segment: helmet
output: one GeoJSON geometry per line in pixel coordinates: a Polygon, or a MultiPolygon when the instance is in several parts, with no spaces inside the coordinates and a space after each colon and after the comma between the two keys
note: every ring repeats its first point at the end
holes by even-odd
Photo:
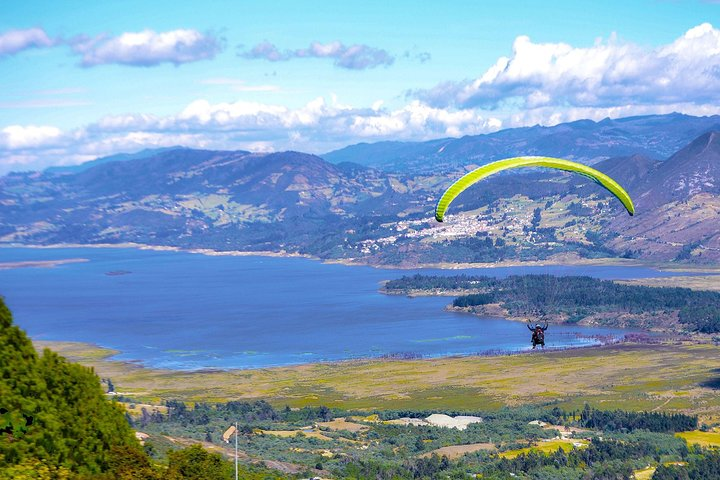
{"type": "Polygon", "coordinates": [[[536,328],[541,328],[541,325],[540,324],[536,324],[535,327],[536,328]]]}

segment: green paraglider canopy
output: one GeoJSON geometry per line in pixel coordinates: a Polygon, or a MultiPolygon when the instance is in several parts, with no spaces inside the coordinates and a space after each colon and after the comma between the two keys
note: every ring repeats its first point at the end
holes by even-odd
{"type": "Polygon", "coordinates": [[[634,205],[628,193],[613,179],[599,171],[579,163],[559,158],[536,156],[520,156],[496,161],[478,168],[461,177],[444,192],[437,204],[435,211],[435,217],[438,222],[442,222],[446,211],[453,200],[468,187],[481,180],[493,174],[507,169],[523,167],[544,167],[573,172],[586,176],[605,188],[618,198],[625,207],[630,215],[634,215],[634,205]]]}

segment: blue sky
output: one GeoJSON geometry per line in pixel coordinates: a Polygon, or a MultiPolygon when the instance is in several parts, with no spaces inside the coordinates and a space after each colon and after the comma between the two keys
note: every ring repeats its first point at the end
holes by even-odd
{"type": "Polygon", "coordinates": [[[595,119],[677,111],[698,115],[720,114],[720,3],[696,1],[528,1],[506,2],[457,1],[441,2],[381,1],[344,2],[310,1],[236,2],[210,0],[205,2],[71,1],[5,1],[0,19],[0,173],[77,163],[108,154],[179,144],[193,147],[266,151],[290,149],[321,153],[353,143],[386,140],[417,140],[491,132],[503,128],[538,124],[549,125],[581,118],[595,119]]]}

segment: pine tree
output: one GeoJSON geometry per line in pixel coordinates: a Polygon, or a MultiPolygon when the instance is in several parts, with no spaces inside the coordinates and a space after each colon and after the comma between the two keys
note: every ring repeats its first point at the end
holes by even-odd
{"type": "Polygon", "coordinates": [[[87,475],[102,473],[109,469],[110,451],[116,446],[142,450],[125,418],[123,410],[105,398],[99,379],[90,368],[70,363],[60,356],[46,349],[39,358],[31,342],[23,331],[13,324],[11,313],[0,298],[0,407],[15,421],[1,434],[5,437],[0,443],[0,470],[21,469],[39,462],[50,470],[65,471],[87,475]]]}

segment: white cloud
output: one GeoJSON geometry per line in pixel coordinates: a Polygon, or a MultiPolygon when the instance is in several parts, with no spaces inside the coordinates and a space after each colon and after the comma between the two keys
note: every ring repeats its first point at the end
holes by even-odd
{"type": "Polygon", "coordinates": [[[20,150],[30,148],[44,147],[57,144],[62,134],[61,130],[56,127],[50,126],[35,126],[31,125],[27,126],[15,125],[4,127],[0,132],[0,146],[12,150],[20,150]]]}
{"type": "Polygon", "coordinates": [[[89,127],[88,130],[100,132],[119,132],[137,129],[143,129],[154,128],[159,121],[159,117],[149,114],[129,114],[125,115],[116,115],[103,117],[97,122],[89,127]]]}
{"type": "Polygon", "coordinates": [[[82,55],[81,66],[90,67],[105,64],[121,64],[135,66],[154,66],[164,63],[180,64],[213,58],[218,53],[222,50],[222,40],[211,34],[205,34],[189,29],[179,29],[166,32],[156,32],[152,30],[146,30],[139,32],[126,32],[116,37],[101,36],[94,38],[76,38],[71,43],[74,52],[82,55]]]}
{"type": "Polygon", "coordinates": [[[193,131],[212,129],[223,131],[264,136],[263,140],[285,138],[292,132],[293,137],[319,140],[332,138],[335,142],[369,138],[384,139],[394,138],[409,139],[426,139],[442,136],[479,133],[499,128],[500,122],[496,119],[486,119],[472,111],[450,111],[431,107],[416,101],[396,110],[383,109],[381,104],[375,103],[372,108],[357,108],[333,102],[328,104],[323,97],[319,97],[300,108],[292,109],[283,106],[241,101],[230,103],[212,104],[205,100],[197,100],[189,105],[175,117],[158,120],[157,124],[174,130],[193,131]]]}
{"type": "Polygon", "coordinates": [[[503,128],[519,127],[537,125],[550,126],[562,123],[585,119],[599,121],[608,118],[619,118],[644,115],[650,115],[667,114],[675,112],[681,112],[685,114],[697,116],[708,116],[720,114],[720,106],[712,104],[675,103],[661,105],[624,105],[608,107],[569,107],[560,109],[553,106],[548,106],[530,109],[523,109],[512,113],[505,117],[503,128]]]}
{"type": "Polygon", "coordinates": [[[196,100],[186,107],[172,122],[176,125],[185,125],[189,128],[200,127],[213,127],[243,129],[253,129],[271,127],[288,113],[288,109],[284,106],[270,105],[254,102],[239,101],[232,103],[211,104],[206,100],[196,100]]]}
{"type": "Polygon", "coordinates": [[[204,148],[208,146],[207,139],[201,135],[193,134],[171,133],[162,133],[138,131],[131,131],[126,133],[93,139],[82,145],[80,152],[85,155],[104,156],[113,154],[119,152],[130,152],[146,148],[154,148],[175,146],[179,145],[197,148],[204,148]]]}
{"type": "Polygon", "coordinates": [[[10,30],[0,33],[0,57],[12,55],[24,50],[32,48],[40,48],[53,46],[56,42],[50,38],[42,28],[31,28],[20,30],[10,30]]]}
{"type": "MultiPolygon", "coordinates": [[[[619,41],[614,37],[581,49],[564,43],[535,44],[527,36],[515,39],[512,56],[498,60],[475,80],[468,82],[446,82],[429,91],[413,93],[418,97],[401,106],[387,106],[381,98],[366,107],[341,104],[335,94],[316,98],[297,108],[278,104],[243,101],[213,103],[203,98],[195,100],[171,115],[160,116],[146,113],[107,116],[83,128],[65,132],[55,127],[11,125],[0,130],[0,173],[20,164],[26,167],[42,168],[52,163],[64,163],[155,146],[182,145],[201,148],[266,151],[291,149],[319,153],[362,141],[400,140],[413,141],[487,133],[510,127],[549,125],[581,119],[597,119],[676,112],[694,115],[720,114],[720,31],[708,24],[703,24],[689,30],[670,44],[651,49],[619,41]]],[[[338,54],[348,49],[337,41],[329,44],[310,45],[301,55],[338,59],[338,54]]],[[[248,86],[240,80],[229,78],[209,78],[201,83],[242,89],[248,86]]],[[[154,34],[136,39],[140,45],[154,34]]],[[[159,61],[161,54],[155,53],[152,61],[159,61]]]]}
{"type": "Polygon", "coordinates": [[[193,101],[175,115],[161,116],[138,114],[107,116],[86,127],[66,132],[53,127],[16,126],[6,127],[0,138],[0,172],[6,171],[13,166],[9,158],[23,153],[25,167],[41,169],[51,164],[85,161],[89,156],[101,156],[159,146],[181,145],[198,148],[229,149],[242,149],[254,151],[276,151],[290,149],[319,153],[361,141],[397,139],[410,140],[425,140],[433,138],[494,131],[501,127],[500,119],[486,118],[472,111],[451,111],[435,108],[416,101],[398,109],[388,109],[376,102],[372,108],[359,108],[341,104],[334,98],[329,102],[319,96],[302,107],[293,109],[279,105],[241,101],[229,103],[211,103],[204,99],[193,101]]]}
{"type": "Polygon", "coordinates": [[[417,100],[398,108],[390,109],[375,101],[372,107],[360,108],[342,104],[332,97],[329,101],[319,97],[298,108],[246,101],[215,103],[200,98],[173,115],[161,116],[146,114],[134,114],[107,116],[86,127],[64,132],[55,127],[13,125],[0,130],[0,174],[13,169],[41,169],[54,164],[70,164],[117,153],[137,151],[146,148],[181,145],[194,148],[260,151],[280,151],[289,149],[314,153],[321,153],[363,141],[399,140],[414,141],[488,133],[504,128],[541,124],[550,125],[582,119],[600,120],[607,117],[616,118],[637,115],[670,113],[676,111],[696,115],[720,114],[720,108],[715,104],[673,103],[665,105],[632,105],[605,107],[568,107],[540,106],[492,116],[474,109],[455,109],[434,107],[417,100]]]}
{"type": "Polygon", "coordinates": [[[435,106],[455,105],[461,108],[479,108],[493,109],[517,106],[524,108],[537,108],[547,106],[608,108],[625,105],[661,105],[673,103],[687,103],[702,104],[720,101],[720,31],[707,22],[691,29],[672,43],[653,49],[619,41],[613,36],[606,42],[598,42],[591,47],[581,48],[562,43],[533,43],[528,36],[518,36],[513,45],[512,57],[500,57],[496,63],[475,80],[468,82],[447,82],[427,91],[412,92],[416,96],[435,106]]]}
{"type": "Polygon", "coordinates": [[[350,132],[360,137],[409,139],[416,138],[433,138],[440,136],[457,136],[465,134],[476,134],[494,130],[499,127],[498,119],[485,119],[481,116],[471,111],[449,111],[428,106],[418,101],[414,101],[404,107],[391,111],[373,110],[377,114],[371,115],[353,115],[350,132]],[[429,132],[433,133],[427,137],[429,132]]]}

